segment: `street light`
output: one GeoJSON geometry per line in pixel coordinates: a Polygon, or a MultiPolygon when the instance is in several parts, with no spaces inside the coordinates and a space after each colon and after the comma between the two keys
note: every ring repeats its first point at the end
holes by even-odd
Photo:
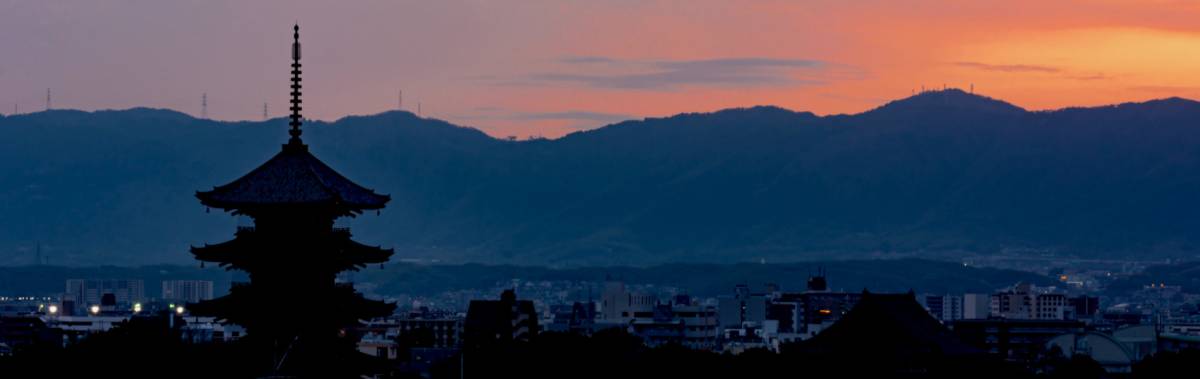
{"type": "Polygon", "coordinates": [[[90,313],[91,313],[94,315],[100,313],[100,311],[101,309],[99,305],[91,305],[89,309],[90,313]]]}
{"type": "Polygon", "coordinates": [[[136,313],[140,313],[142,310],[142,304],[140,303],[134,303],[133,306],[133,312],[136,313]]]}
{"type": "Polygon", "coordinates": [[[58,306],[56,305],[49,305],[48,308],[48,313],[52,315],[55,314],[57,314],[58,310],[58,306]]]}
{"type": "Polygon", "coordinates": [[[183,306],[178,306],[175,308],[175,312],[180,315],[182,315],[183,314],[185,310],[183,306]]]}

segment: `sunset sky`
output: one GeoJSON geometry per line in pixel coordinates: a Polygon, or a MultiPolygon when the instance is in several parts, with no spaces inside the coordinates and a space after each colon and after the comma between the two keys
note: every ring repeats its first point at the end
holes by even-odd
{"type": "Polygon", "coordinates": [[[922,88],[961,87],[1032,109],[1088,106],[1175,96],[1200,99],[1200,2],[1160,0],[1022,1],[703,1],[232,1],[0,0],[0,114],[44,110],[46,88],[52,88],[54,108],[119,109],[141,106],[168,108],[199,115],[201,92],[209,95],[209,117],[225,120],[260,120],[263,102],[269,103],[272,117],[282,116],[286,105],[291,24],[299,20],[304,51],[305,115],[330,121],[346,115],[375,113],[397,108],[397,90],[404,90],[404,108],[414,111],[420,101],[423,115],[478,128],[495,136],[556,136],[625,119],[768,104],[823,114],[862,112],[922,88]]]}

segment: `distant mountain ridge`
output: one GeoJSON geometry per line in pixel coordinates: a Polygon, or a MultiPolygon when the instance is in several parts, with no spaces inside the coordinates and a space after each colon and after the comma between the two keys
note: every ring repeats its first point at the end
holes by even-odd
{"type": "MultiPolygon", "coordinates": [[[[558,265],[770,261],[992,252],[1021,249],[1093,256],[1195,257],[1200,237],[1200,102],[1177,98],[1099,107],[1030,112],[1004,102],[955,90],[922,93],[860,114],[821,116],[774,107],[754,107],[627,121],[551,140],[509,141],[492,138],[477,130],[396,111],[306,124],[305,140],[317,156],[348,177],[393,199],[380,215],[369,214],[349,223],[360,241],[397,248],[396,259],[558,265]]],[[[178,112],[140,108],[121,111],[86,112],[58,110],[0,118],[0,260],[0,266],[32,263],[37,244],[54,264],[124,264],[191,263],[186,246],[229,239],[236,219],[203,210],[192,194],[231,181],[272,156],[286,139],[284,118],[260,122],[222,122],[196,119],[178,112]]]]}

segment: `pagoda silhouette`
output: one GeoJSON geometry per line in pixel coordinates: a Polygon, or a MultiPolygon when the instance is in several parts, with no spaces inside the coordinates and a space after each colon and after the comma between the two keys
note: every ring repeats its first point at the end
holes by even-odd
{"type": "Polygon", "coordinates": [[[337,273],[386,262],[393,250],[364,245],[352,240],[349,229],[335,226],[335,220],[383,208],[390,198],[354,183],[313,156],[301,139],[301,76],[299,28],[296,24],[292,49],[290,138],[280,152],[257,168],[228,184],[195,194],[203,205],[253,219],[253,226],[239,226],[232,241],[191,248],[191,253],[200,261],[217,263],[227,270],[240,270],[248,273],[249,283],[235,283],[227,296],[190,305],[192,315],[216,317],[222,321],[244,326],[247,335],[239,341],[239,359],[253,372],[232,374],[278,377],[357,377],[370,357],[357,351],[355,337],[348,329],[367,319],[392,315],[396,305],[364,298],[350,284],[336,283],[337,273]]]}

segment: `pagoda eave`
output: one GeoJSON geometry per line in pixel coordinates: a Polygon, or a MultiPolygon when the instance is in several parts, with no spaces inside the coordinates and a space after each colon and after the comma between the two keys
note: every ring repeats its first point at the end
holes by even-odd
{"type": "MultiPolygon", "coordinates": [[[[197,316],[216,317],[223,321],[238,324],[244,324],[261,318],[262,314],[266,314],[300,306],[303,304],[278,304],[272,298],[253,287],[244,285],[233,287],[227,295],[214,299],[188,305],[191,312],[197,316]]],[[[336,309],[338,312],[318,312],[319,318],[327,322],[343,325],[355,324],[362,320],[388,316],[394,313],[397,304],[366,298],[348,285],[338,285],[328,292],[310,293],[305,299],[326,309],[336,309]]]]}
{"type": "MultiPolygon", "coordinates": [[[[359,243],[350,239],[348,234],[335,233],[333,239],[325,244],[310,247],[317,250],[332,252],[323,256],[326,261],[325,266],[330,269],[347,269],[356,270],[364,268],[368,265],[387,262],[394,253],[394,249],[384,249],[378,246],[370,246],[359,243]]],[[[191,246],[190,251],[197,260],[216,263],[227,270],[238,269],[244,270],[247,266],[255,263],[254,257],[264,258],[271,256],[256,255],[251,253],[264,250],[253,239],[254,231],[241,231],[234,239],[216,244],[206,244],[202,246],[191,246]]]]}
{"type": "Polygon", "coordinates": [[[243,202],[225,201],[214,198],[211,191],[207,192],[196,191],[196,196],[204,207],[219,209],[236,214],[251,214],[265,211],[282,210],[293,210],[299,208],[319,209],[324,208],[328,209],[335,213],[352,216],[361,214],[367,211],[382,210],[391,197],[387,195],[379,195],[382,199],[380,203],[357,203],[342,201],[330,200],[306,202],[243,202]]]}

